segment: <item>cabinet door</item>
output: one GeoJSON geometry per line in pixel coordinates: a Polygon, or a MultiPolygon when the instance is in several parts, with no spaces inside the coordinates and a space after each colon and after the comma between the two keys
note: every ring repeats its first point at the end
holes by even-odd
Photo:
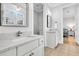
{"type": "Polygon", "coordinates": [[[44,47],[44,38],[40,38],[39,41],[39,46],[43,45],[44,47]]]}
{"type": "Polygon", "coordinates": [[[16,48],[12,48],[14,49],[10,49],[1,53],[0,52],[0,56],[16,56],[16,48]]]}
{"type": "Polygon", "coordinates": [[[24,55],[27,56],[43,56],[44,54],[44,50],[43,46],[41,46],[33,50],[26,54],[24,55]]]}
{"type": "Polygon", "coordinates": [[[41,46],[36,49],[32,51],[33,56],[43,56],[43,53],[44,51],[42,46],[41,46]]]}
{"type": "Polygon", "coordinates": [[[56,46],[56,33],[52,32],[53,33],[48,33],[46,34],[47,46],[51,48],[57,47],[56,46]]]}
{"type": "Polygon", "coordinates": [[[32,52],[30,52],[24,55],[25,56],[32,56],[32,52]]]}
{"type": "Polygon", "coordinates": [[[28,52],[38,47],[38,40],[36,40],[31,42],[30,42],[17,47],[17,55],[19,56],[23,55],[28,52]]]}

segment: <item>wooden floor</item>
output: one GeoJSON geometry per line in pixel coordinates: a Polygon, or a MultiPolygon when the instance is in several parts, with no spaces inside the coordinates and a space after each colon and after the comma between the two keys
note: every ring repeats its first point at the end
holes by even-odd
{"type": "Polygon", "coordinates": [[[60,44],[57,48],[53,49],[49,48],[45,48],[45,56],[79,56],[79,45],[78,47],[75,43],[75,41],[74,37],[69,36],[68,38],[64,38],[64,44],[60,44]]]}
{"type": "Polygon", "coordinates": [[[64,37],[64,43],[67,44],[72,44],[72,45],[76,43],[75,41],[75,37],[71,36],[67,36],[69,37],[64,37]]]}

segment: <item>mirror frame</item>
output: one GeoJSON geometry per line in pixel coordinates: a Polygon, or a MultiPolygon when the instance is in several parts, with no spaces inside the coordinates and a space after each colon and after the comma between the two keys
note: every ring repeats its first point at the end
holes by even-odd
{"type": "Polygon", "coordinates": [[[47,28],[51,28],[52,26],[52,17],[49,15],[47,15],[47,28]]]}
{"type": "Polygon", "coordinates": [[[7,25],[2,25],[2,13],[1,9],[2,7],[2,3],[0,3],[0,16],[1,14],[0,19],[0,26],[11,27],[28,27],[29,23],[29,4],[28,3],[24,3],[26,4],[26,25],[19,25],[13,24],[15,25],[11,25],[5,24],[7,25]]]}

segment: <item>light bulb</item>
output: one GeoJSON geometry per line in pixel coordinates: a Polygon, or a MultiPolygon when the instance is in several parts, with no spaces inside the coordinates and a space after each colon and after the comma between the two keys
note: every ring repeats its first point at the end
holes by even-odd
{"type": "Polygon", "coordinates": [[[22,9],[20,7],[16,7],[16,10],[19,11],[22,9]]]}

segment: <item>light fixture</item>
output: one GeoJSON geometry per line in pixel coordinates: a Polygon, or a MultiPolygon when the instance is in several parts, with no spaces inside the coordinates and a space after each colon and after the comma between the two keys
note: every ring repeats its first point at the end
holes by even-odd
{"type": "Polygon", "coordinates": [[[74,26],[74,24],[68,24],[67,26],[72,29],[74,26]]]}
{"type": "Polygon", "coordinates": [[[16,5],[16,10],[19,11],[21,10],[21,7],[17,6],[16,5]]]}

